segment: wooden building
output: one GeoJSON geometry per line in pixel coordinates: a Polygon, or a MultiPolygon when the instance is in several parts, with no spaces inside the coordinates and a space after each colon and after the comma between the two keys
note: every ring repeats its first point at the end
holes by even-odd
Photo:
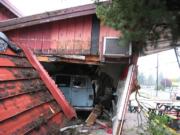
{"type": "MultiPolygon", "coordinates": [[[[0,30],[7,35],[10,40],[17,45],[27,48],[30,48],[37,57],[44,67],[52,77],[57,74],[61,73],[65,74],[86,75],[91,78],[95,75],[98,70],[105,73],[113,79],[113,87],[118,89],[118,82],[121,80],[125,80],[128,73],[127,72],[130,64],[136,64],[137,57],[132,57],[132,49],[131,45],[123,46],[119,46],[119,42],[118,38],[122,35],[120,32],[113,29],[102,24],[96,15],[96,6],[93,4],[71,8],[55,11],[30,16],[17,18],[4,21],[0,22],[0,30]]],[[[44,131],[44,128],[49,130],[49,125],[43,125],[46,123],[40,123],[40,128],[37,132],[42,133],[40,132],[48,133],[48,131],[44,131]]],[[[76,116],[67,104],[66,107],[60,105],[60,108],[68,110],[72,113],[69,117],[76,116]]],[[[61,118],[58,115],[54,120],[61,123],[58,124],[62,125],[62,119],[67,119],[64,114],[62,118],[61,118]],[[58,116],[60,120],[56,119],[58,116]]],[[[25,133],[23,131],[17,130],[20,128],[17,128],[11,132],[25,133]]],[[[30,123],[26,120],[23,125],[27,125],[30,123]]],[[[133,67],[133,73],[131,77],[136,75],[133,67]]],[[[37,97],[40,96],[37,91],[36,93],[37,97]]],[[[38,110],[35,106],[34,111],[38,110]]],[[[32,128],[33,134],[35,127],[32,128]]],[[[31,94],[28,94],[28,97],[31,97],[31,94]]],[[[35,99],[31,98],[33,103],[35,99]]],[[[121,107],[125,108],[125,104],[121,107]]],[[[23,110],[20,114],[24,114],[23,110]]],[[[40,117],[39,113],[36,114],[40,117]]],[[[32,109],[28,110],[32,112],[32,109]]],[[[49,111],[46,108],[45,111],[49,111]]],[[[56,99],[54,94],[53,97],[56,99]]],[[[23,82],[20,83],[23,85],[23,82]]],[[[66,101],[63,102],[66,104],[66,101]]],[[[16,103],[17,105],[20,103],[16,103]]],[[[20,127],[24,129],[26,128],[20,127]]]]}
{"type": "MultiPolygon", "coordinates": [[[[96,8],[94,4],[88,5],[50,12],[45,13],[31,16],[14,19],[6,21],[0,23],[0,30],[6,33],[11,40],[18,44],[23,44],[31,48],[36,55],[39,56],[40,60],[44,61],[48,61],[47,59],[52,56],[57,57],[57,61],[61,56],[61,60],[67,59],[68,55],[73,55],[84,56],[82,57],[71,57],[68,59],[78,59],[91,63],[98,63],[104,61],[104,56],[103,56],[105,37],[112,37],[111,40],[118,38],[121,34],[121,33],[109,27],[103,25],[97,17],[95,13],[96,8]],[[50,57],[43,57],[48,56],[50,57]]],[[[122,53],[122,56],[127,57],[131,56],[129,54],[127,55],[122,53]]]]}
{"type": "MultiPolygon", "coordinates": [[[[66,74],[86,75],[93,78],[93,75],[98,76],[98,71],[106,73],[113,81],[113,87],[116,91],[115,115],[113,123],[113,130],[115,134],[119,135],[122,129],[124,119],[129,96],[131,91],[137,86],[137,70],[136,65],[139,52],[135,46],[130,45],[132,44],[122,45],[117,38],[121,37],[121,32],[115,30],[104,25],[96,16],[96,6],[93,4],[76,7],[39,14],[25,17],[15,18],[18,16],[9,10],[1,3],[0,19],[4,21],[0,21],[0,30],[8,36],[8,38],[21,48],[30,48],[44,67],[52,77],[57,74],[61,73],[66,74]],[[14,18],[14,19],[4,20],[8,18],[14,18]]],[[[46,94],[39,94],[36,91],[33,98],[33,91],[29,90],[24,93],[13,87],[12,89],[17,93],[8,97],[5,97],[8,93],[4,92],[1,94],[5,94],[4,99],[0,100],[3,102],[8,101],[14,104],[10,98],[23,97],[24,96],[31,99],[29,104],[25,101],[30,107],[24,106],[24,110],[23,110],[17,114],[12,113],[14,109],[13,106],[9,106],[7,111],[5,107],[0,110],[0,118],[3,118],[1,114],[13,114],[4,117],[3,122],[12,122],[15,126],[17,123],[11,118],[18,119],[16,115],[22,116],[21,119],[25,123],[17,128],[16,127],[11,132],[6,129],[6,125],[0,123],[0,129],[5,125],[4,130],[8,133],[17,133],[21,134],[31,132],[35,134],[41,133],[48,134],[48,131],[50,124],[42,119],[41,111],[37,111],[37,108],[44,108],[44,110],[53,112],[49,107],[49,101],[45,101],[36,106],[32,106],[35,100],[41,97],[46,97],[46,94]],[[35,122],[29,121],[28,111],[35,112],[32,116],[40,121],[35,122]],[[25,113],[27,117],[23,117],[25,113]],[[36,117],[33,116],[37,113],[36,117]],[[44,104],[46,107],[42,107],[44,104]],[[35,132],[34,130],[38,128],[35,132]]],[[[52,80],[48,77],[47,73],[42,73],[46,75],[39,79],[47,85],[43,85],[45,90],[51,93],[49,96],[55,102],[59,103],[60,98],[66,106],[65,107],[61,104],[57,105],[58,104],[52,105],[58,110],[52,109],[58,111],[51,115],[56,119],[54,121],[59,122],[60,126],[62,126],[61,118],[64,119],[71,118],[75,116],[72,108],[68,104],[61,92],[57,93],[57,87],[52,80]],[[47,86],[52,85],[53,90],[47,86]],[[66,115],[67,111],[71,114],[66,115]],[[42,79],[46,77],[46,81],[42,79]],[[47,81],[51,83],[46,84],[47,81]],[[58,115],[62,114],[61,117],[58,115]]],[[[21,57],[7,53],[7,54],[0,53],[0,71],[1,69],[0,78],[2,80],[3,72],[7,75],[13,76],[17,73],[12,70],[8,70],[10,64],[11,68],[16,70],[22,69],[19,74],[23,76],[28,80],[29,73],[20,73],[24,70],[25,66],[22,62],[20,67],[16,67],[20,65],[16,63],[17,59],[21,59],[21,57]],[[1,65],[4,60],[6,65],[1,65]],[[5,59],[5,61],[4,57],[9,57],[5,59]]],[[[172,48],[169,43],[159,45],[155,46],[147,45],[146,48],[142,48],[141,54],[145,55],[151,53],[172,48]]],[[[33,63],[28,57],[35,57],[28,51],[22,51],[26,54],[24,58],[30,66],[36,70],[33,72],[42,72],[43,68],[37,62],[33,63]]],[[[9,80],[6,77],[1,83],[6,81],[9,85],[11,81],[18,82],[17,77],[9,80]]],[[[17,107],[22,108],[20,102],[14,102],[17,107]]],[[[20,84],[24,85],[24,80],[20,80],[20,84]]],[[[27,86],[31,84],[28,82],[27,86]]]]}

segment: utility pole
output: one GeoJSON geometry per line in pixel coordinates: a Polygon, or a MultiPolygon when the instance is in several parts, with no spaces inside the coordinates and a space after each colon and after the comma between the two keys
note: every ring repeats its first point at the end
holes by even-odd
{"type": "Polygon", "coordinates": [[[180,64],[179,57],[180,59],[180,54],[178,50],[178,47],[174,48],[174,49],[177,61],[179,67],[180,69],[180,64]]]}
{"type": "Polygon", "coordinates": [[[158,88],[159,90],[158,86],[158,82],[159,82],[158,78],[158,74],[159,70],[158,72],[159,68],[159,64],[158,55],[157,53],[157,71],[156,69],[157,73],[156,84],[157,91],[156,89],[156,97],[158,94],[158,88]]]}

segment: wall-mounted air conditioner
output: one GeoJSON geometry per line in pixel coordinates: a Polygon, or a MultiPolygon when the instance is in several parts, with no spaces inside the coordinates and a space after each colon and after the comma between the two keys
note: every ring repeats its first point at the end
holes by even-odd
{"type": "Polygon", "coordinates": [[[131,44],[126,44],[128,45],[121,44],[119,38],[117,37],[104,37],[104,42],[103,51],[103,55],[106,57],[127,57],[131,56],[132,52],[132,48],[131,44]]]}

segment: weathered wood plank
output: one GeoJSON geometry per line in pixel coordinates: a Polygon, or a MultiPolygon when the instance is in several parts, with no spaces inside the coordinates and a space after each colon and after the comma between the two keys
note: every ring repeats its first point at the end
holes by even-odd
{"type": "Polygon", "coordinates": [[[4,68],[0,68],[0,74],[1,72],[0,77],[0,82],[3,81],[13,80],[24,79],[39,78],[39,76],[37,72],[38,71],[33,70],[35,69],[23,68],[6,68],[2,67],[4,68]]]}
{"type": "Polygon", "coordinates": [[[16,117],[14,117],[14,121],[10,120],[12,119],[8,119],[5,121],[0,123],[0,129],[1,134],[24,134],[35,128],[36,128],[40,127],[43,123],[52,117],[61,110],[60,109],[55,101],[52,101],[54,102],[44,104],[41,106],[35,107],[34,109],[30,109],[30,110],[25,112],[20,115],[19,115],[16,117]]]}
{"type": "Polygon", "coordinates": [[[0,54],[0,66],[9,67],[32,67],[32,66],[28,61],[26,58],[20,57],[15,57],[11,56],[3,55],[0,54]]]}
{"type": "Polygon", "coordinates": [[[2,122],[2,121],[12,117],[30,109],[32,109],[43,104],[52,100],[53,100],[53,98],[48,91],[38,91],[40,92],[32,93],[30,96],[26,94],[18,96],[11,98],[5,99],[0,105],[1,112],[0,113],[0,122],[2,122]],[[27,102],[24,102],[25,101],[27,102]]]}

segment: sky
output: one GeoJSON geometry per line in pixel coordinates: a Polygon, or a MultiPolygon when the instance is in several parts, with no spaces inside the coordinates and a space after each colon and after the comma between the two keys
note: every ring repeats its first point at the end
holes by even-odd
{"type": "Polygon", "coordinates": [[[94,0],[7,0],[11,3],[21,12],[23,16],[26,16],[35,14],[49,11],[61,9],[70,7],[74,7],[75,6],[89,4],[94,2],[94,0]]]}
{"type": "MultiPolygon", "coordinates": [[[[7,0],[10,2],[25,16],[31,15],[44,12],[61,9],[77,6],[82,5],[89,4],[94,2],[94,0],[7,0]]],[[[180,76],[180,70],[178,66],[174,51],[175,50],[171,50],[163,52],[162,52],[158,54],[159,64],[159,73],[162,73],[164,77],[169,78],[179,78],[180,76]]],[[[157,58],[157,54],[152,54],[154,55],[150,55],[143,57],[139,58],[138,63],[139,67],[139,71],[144,73],[147,76],[151,74],[154,76],[156,76],[157,58]]]]}
{"type": "Polygon", "coordinates": [[[159,74],[162,73],[165,78],[173,79],[176,78],[180,78],[180,70],[178,66],[177,60],[175,54],[174,49],[172,49],[167,51],[166,51],[158,53],[159,54],[154,54],[142,57],[139,58],[138,62],[138,66],[139,72],[141,72],[145,74],[147,76],[151,75],[150,74],[156,77],[157,73],[157,56],[158,58],[158,64],[159,74]]]}

